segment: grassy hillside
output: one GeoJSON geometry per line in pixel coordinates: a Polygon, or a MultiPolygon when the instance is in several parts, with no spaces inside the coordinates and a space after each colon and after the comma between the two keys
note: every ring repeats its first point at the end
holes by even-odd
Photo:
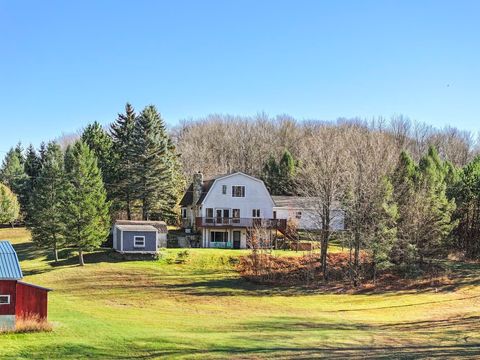
{"type": "Polygon", "coordinates": [[[198,249],[190,250],[185,263],[179,263],[178,250],[169,250],[161,261],[120,262],[99,252],[86,256],[87,265],[80,269],[73,260],[54,267],[46,253],[35,249],[29,241],[29,233],[22,229],[0,229],[0,239],[12,239],[19,254],[27,281],[55,289],[50,295],[49,318],[54,324],[54,331],[50,333],[0,335],[0,359],[27,359],[128,358],[151,359],[163,357],[182,358],[308,358],[322,356],[337,358],[371,356],[382,358],[439,357],[477,357],[480,353],[480,267],[476,265],[458,265],[459,279],[448,287],[437,291],[384,293],[363,295],[307,293],[297,289],[271,289],[246,283],[233,270],[235,259],[243,251],[198,249]]]}

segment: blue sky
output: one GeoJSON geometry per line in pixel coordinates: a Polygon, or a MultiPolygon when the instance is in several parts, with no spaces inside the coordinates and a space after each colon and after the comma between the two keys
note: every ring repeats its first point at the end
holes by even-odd
{"type": "Polygon", "coordinates": [[[0,0],[0,150],[5,150],[20,140],[25,144],[38,143],[78,129],[95,120],[105,123],[112,122],[128,100],[138,109],[151,103],[156,105],[171,126],[180,119],[200,117],[212,113],[251,115],[263,111],[272,116],[287,113],[299,119],[333,120],[339,117],[370,116],[401,114],[438,126],[451,125],[474,131],[479,130],[480,97],[480,1],[388,1],[293,0],[153,1],[47,1],[0,0]]]}

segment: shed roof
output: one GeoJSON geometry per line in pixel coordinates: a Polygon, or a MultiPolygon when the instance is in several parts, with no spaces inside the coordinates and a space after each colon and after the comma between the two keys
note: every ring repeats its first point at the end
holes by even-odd
{"type": "Polygon", "coordinates": [[[150,225],[156,228],[160,233],[165,233],[165,235],[168,231],[166,223],[163,221],[159,221],[129,220],[117,220],[114,225],[150,225]]]}
{"type": "Polygon", "coordinates": [[[124,231],[153,231],[157,232],[158,230],[157,228],[151,225],[147,225],[137,224],[139,225],[134,224],[128,225],[116,224],[116,227],[121,230],[124,231]]]}
{"type": "Polygon", "coordinates": [[[3,240],[0,243],[0,280],[19,280],[23,278],[23,274],[22,273],[17,255],[13,247],[9,241],[3,240]]]}

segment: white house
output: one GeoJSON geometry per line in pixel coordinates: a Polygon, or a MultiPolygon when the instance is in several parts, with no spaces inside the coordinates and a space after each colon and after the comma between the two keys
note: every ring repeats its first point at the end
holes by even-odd
{"type": "Polygon", "coordinates": [[[202,236],[201,247],[247,248],[247,239],[251,230],[257,226],[264,228],[279,229],[287,222],[273,219],[273,209],[275,205],[267,189],[262,181],[253,177],[240,172],[218,177],[204,181],[201,173],[194,174],[194,179],[181,201],[183,224],[186,229],[191,229],[201,232],[202,236]]]}
{"type": "MultiPolygon", "coordinates": [[[[201,173],[194,174],[192,183],[181,200],[183,227],[188,231],[200,232],[202,236],[200,247],[239,248],[246,248],[253,228],[260,227],[285,233],[288,220],[293,219],[297,220],[297,228],[308,230],[317,230],[321,228],[318,218],[315,198],[308,198],[289,196],[276,196],[272,197],[262,181],[258,179],[240,172],[219,176],[212,179],[204,180],[201,173]]],[[[339,207],[332,211],[332,229],[337,230],[344,230],[344,216],[339,207]]]]}

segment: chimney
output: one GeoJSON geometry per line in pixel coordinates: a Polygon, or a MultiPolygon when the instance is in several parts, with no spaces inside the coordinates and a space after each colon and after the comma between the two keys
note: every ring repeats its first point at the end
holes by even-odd
{"type": "Polygon", "coordinates": [[[193,177],[193,182],[192,191],[193,189],[192,205],[195,206],[200,198],[202,193],[203,181],[203,174],[199,171],[199,172],[194,174],[193,177]]]}

